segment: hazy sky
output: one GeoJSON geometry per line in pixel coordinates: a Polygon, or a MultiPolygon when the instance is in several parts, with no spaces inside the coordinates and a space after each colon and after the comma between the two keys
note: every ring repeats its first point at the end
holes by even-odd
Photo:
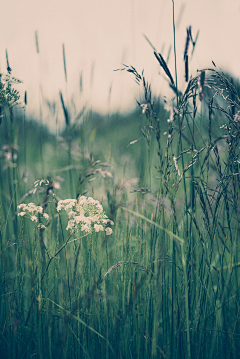
{"type": "MultiPolygon", "coordinates": [[[[99,111],[124,111],[135,105],[134,96],[139,97],[139,89],[128,72],[114,72],[113,70],[121,67],[123,63],[134,66],[140,73],[144,67],[147,80],[152,82],[156,94],[167,91],[165,78],[159,75],[159,66],[148,43],[143,36],[144,33],[161,54],[166,58],[170,45],[173,45],[172,14],[172,0],[24,0],[0,0],[1,19],[0,24],[0,72],[6,71],[5,51],[7,48],[12,75],[24,80],[24,84],[17,86],[22,94],[26,89],[28,93],[28,112],[39,111],[39,103],[41,96],[40,87],[44,97],[59,104],[59,89],[71,105],[72,96],[78,112],[86,101],[88,106],[99,111]],[[67,74],[67,84],[65,80],[63,61],[63,42],[65,46],[67,74]],[[38,34],[39,54],[36,50],[35,30],[38,34]],[[83,90],[80,94],[80,76],[81,72],[83,90]]],[[[187,26],[191,25],[194,38],[199,29],[199,36],[194,54],[190,66],[191,74],[195,74],[197,69],[211,66],[212,59],[219,67],[232,72],[237,77],[240,73],[240,44],[238,39],[240,34],[240,0],[187,0],[183,1],[175,0],[175,18],[177,25],[176,34],[179,82],[184,87],[184,70],[183,55],[187,26]],[[178,25],[179,13],[183,14],[178,25]]],[[[174,76],[173,50],[169,60],[169,66],[174,76]]]]}

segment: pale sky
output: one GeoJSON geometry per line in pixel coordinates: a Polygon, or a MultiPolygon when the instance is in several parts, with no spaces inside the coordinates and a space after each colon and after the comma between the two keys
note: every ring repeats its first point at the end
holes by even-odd
{"type": "MultiPolygon", "coordinates": [[[[72,95],[77,113],[85,103],[94,110],[103,112],[112,111],[126,111],[135,107],[134,97],[139,98],[140,91],[128,72],[114,72],[113,70],[122,67],[122,63],[133,66],[140,72],[144,69],[147,80],[152,83],[155,95],[168,93],[167,82],[158,73],[160,69],[151,48],[143,36],[144,33],[165,59],[171,44],[173,49],[172,0],[4,0],[0,0],[1,19],[0,24],[0,72],[4,72],[6,68],[5,50],[7,49],[12,75],[23,80],[23,84],[17,87],[22,94],[27,90],[28,96],[28,113],[39,112],[39,104],[41,100],[40,87],[45,98],[58,103],[60,117],[62,117],[59,96],[60,89],[71,107],[72,95]],[[63,61],[63,42],[65,47],[67,74],[67,84],[65,80],[63,61]],[[38,33],[39,53],[36,52],[35,31],[38,33]],[[80,95],[80,76],[82,72],[83,91],[80,95]],[[109,87],[112,89],[109,102],[109,87]]],[[[187,27],[191,25],[193,37],[199,32],[196,48],[190,64],[190,72],[195,75],[197,69],[212,67],[212,60],[224,70],[232,72],[238,78],[240,74],[240,0],[175,0],[175,16],[176,24],[182,8],[182,19],[176,30],[178,80],[180,87],[185,88],[183,54],[187,27]]],[[[169,61],[169,66],[174,77],[174,58],[172,50],[169,61]]]]}

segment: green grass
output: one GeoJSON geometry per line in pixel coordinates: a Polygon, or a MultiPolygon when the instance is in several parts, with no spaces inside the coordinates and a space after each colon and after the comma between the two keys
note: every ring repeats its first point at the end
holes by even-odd
{"type": "MultiPolygon", "coordinates": [[[[215,67],[205,71],[206,83],[202,84],[204,96],[200,102],[199,75],[190,79],[180,92],[172,77],[173,100],[170,104],[174,112],[173,121],[167,121],[171,114],[165,110],[163,100],[153,103],[150,84],[133,68],[125,66],[124,70],[131,72],[142,87],[145,98],[146,112],[141,107],[131,114],[124,116],[118,114],[104,117],[87,110],[74,121],[67,114],[66,127],[61,136],[54,136],[35,122],[25,121],[23,113],[5,110],[0,129],[1,143],[8,146],[1,149],[0,194],[1,198],[0,217],[0,279],[0,352],[2,358],[139,358],[192,358],[202,359],[237,358],[240,346],[239,301],[239,237],[240,233],[239,210],[239,116],[240,104],[237,91],[226,75],[215,67]],[[114,221],[113,234],[94,233],[65,245],[69,235],[66,230],[67,218],[55,211],[58,199],[73,198],[85,193],[101,201],[110,219],[114,221]],[[20,202],[41,205],[51,218],[46,230],[39,230],[27,219],[17,216],[17,206],[20,202]],[[33,181],[47,177],[50,185],[41,187],[33,195],[33,181]]],[[[161,68],[169,78],[169,69],[159,54],[155,54],[161,68]]]]}

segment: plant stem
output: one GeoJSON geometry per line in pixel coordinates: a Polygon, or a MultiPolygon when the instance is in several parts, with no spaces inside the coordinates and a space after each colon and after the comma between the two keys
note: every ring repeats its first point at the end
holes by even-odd
{"type": "Polygon", "coordinates": [[[62,246],[55,254],[54,256],[50,258],[45,271],[42,277],[41,281],[43,281],[44,278],[49,267],[51,262],[62,250],[66,245],[75,241],[86,236],[87,234],[79,238],[77,238],[71,241],[69,241],[72,235],[73,234],[70,234],[67,240],[62,246]]]}
{"type": "Polygon", "coordinates": [[[178,93],[177,76],[177,70],[176,53],[176,41],[175,37],[176,39],[175,32],[175,23],[174,6],[174,0],[172,0],[173,10],[173,28],[174,44],[174,52],[175,68],[175,81],[176,85],[177,99],[177,109],[178,107],[178,93]]]}

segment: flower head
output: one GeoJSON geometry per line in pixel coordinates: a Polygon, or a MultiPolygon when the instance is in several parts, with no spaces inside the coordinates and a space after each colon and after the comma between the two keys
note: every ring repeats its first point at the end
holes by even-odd
{"type": "Polygon", "coordinates": [[[91,197],[81,196],[77,200],[71,199],[61,200],[58,202],[57,211],[64,210],[67,212],[69,221],[66,229],[71,231],[73,234],[74,232],[78,233],[79,231],[88,233],[104,231],[104,229],[107,235],[112,234],[112,229],[108,227],[105,228],[107,224],[113,225],[114,223],[108,219],[105,213],[101,204],[96,200],[91,197]]]}
{"type": "Polygon", "coordinates": [[[18,216],[24,217],[25,216],[31,219],[31,221],[36,223],[38,228],[45,228],[47,227],[40,222],[38,221],[42,218],[44,218],[44,220],[49,220],[49,216],[47,213],[43,213],[43,207],[39,206],[37,206],[33,203],[32,202],[28,204],[23,203],[17,206],[19,211],[18,216]]]}

